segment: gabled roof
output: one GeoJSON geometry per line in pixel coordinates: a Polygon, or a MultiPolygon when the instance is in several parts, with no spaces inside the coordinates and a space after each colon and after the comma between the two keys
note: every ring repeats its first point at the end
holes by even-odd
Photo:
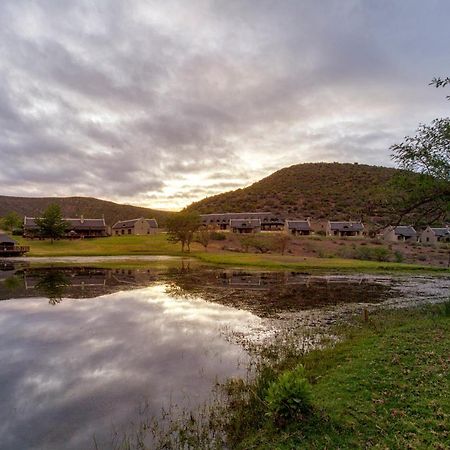
{"type": "Polygon", "coordinates": [[[116,222],[112,227],[114,229],[125,228],[129,228],[134,227],[134,226],[139,220],[143,220],[143,218],[136,218],[138,219],[133,219],[120,221],[116,222]]]}
{"type": "Polygon", "coordinates": [[[310,231],[311,229],[310,222],[307,220],[286,220],[286,224],[289,230],[304,231],[310,231]]]}
{"type": "Polygon", "coordinates": [[[241,212],[237,213],[221,213],[205,214],[199,215],[204,223],[229,223],[230,220],[235,220],[242,219],[247,220],[254,219],[258,219],[262,222],[275,222],[280,220],[270,212],[241,212]]]}
{"type": "Polygon", "coordinates": [[[12,244],[16,245],[17,243],[17,242],[5,234],[0,234],[0,245],[3,244],[12,244]]]}
{"type": "Polygon", "coordinates": [[[154,219],[146,219],[147,223],[149,224],[150,228],[158,228],[158,224],[156,220],[156,219],[152,218],[154,219]]]}
{"type": "Polygon", "coordinates": [[[361,231],[364,229],[364,225],[360,222],[358,221],[355,222],[351,221],[329,221],[330,229],[334,231],[361,231]]]}
{"type": "Polygon", "coordinates": [[[230,227],[233,228],[256,228],[261,227],[261,220],[259,219],[247,219],[249,220],[241,219],[230,219],[230,227]]]}
{"type": "Polygon", "coordinates": [[[131,228],[135,226],[136,222],[143,220],[147,222],[151,228],[158,228],[158,225],[156,219],[151,219],[137,218],[135,219],[125,220],[116,222],[112,227],[112,229],[131,228]]]}
{"type": "Polygon", "coordinates": [[[433,227],[429,227],[429,228],[433,233],[435,236],[440,237],[449,236],[450,234],[450,229],[446,227],[437,227],[439,228],[433,227]]]}
{"type": "Polygon", "coordinates": [[[416,236],[417,234],[416,230],[411,226],[398,226],[394,228],[394,231],[395,235],[399,236],[412,237],[416,236]]]}
{"type": "MultiPolygon", "coordinates": [[[[63,220],[67,222],[69,228],[81,230],[86,229],[94,229],[92,228],[102,229],[106,228],[106,224],[104,218],[99,219],[81,218],[63,218],[63,220]]],[[[24,216],[24,229],[37,229],[38,227],[35,221],[36,218],[24,216]]]]}

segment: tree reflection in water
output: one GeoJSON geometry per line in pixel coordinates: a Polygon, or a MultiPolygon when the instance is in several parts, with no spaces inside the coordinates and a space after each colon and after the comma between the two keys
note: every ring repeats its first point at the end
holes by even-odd
{"type": "Polygon", "coordinates": [[[63,271],[52,270],[41,275],[39,281],[36,283],[35,288],[49,299],[49,304],[54,305],[61,302],[64,294],[67,287],[71,285],[70,279],[65,275],[63,271]]]}

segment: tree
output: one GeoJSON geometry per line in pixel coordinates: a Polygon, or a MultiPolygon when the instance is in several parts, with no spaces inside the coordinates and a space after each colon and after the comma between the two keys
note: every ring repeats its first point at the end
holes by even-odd
{"type": "Polygon", "coordinates": [[[0,224],[0,228],[4,229],[6,231],[13,231],[14,229],[21,228],[22,226],[22,219],[16,212],[12,211],[7,214],[7,215],[3,217],[0,224]]]}
{"type": "Polygon", "coordinates": [[[51,204],[42,215],[42,218],[35,218],[36,225],[38,226],[40,235],[44,237],[50,237],[52,244],[53,240],[59,238],[63,236],[67,228],[67,223],[63,220],[60,209],[59,205],[55,204],[51,204]]]}
{"type": "MultiPolygon", "coordinates": [[[[450,77],[440,78],[442,77],[436,77],[431,80],[430,85],[434,85],[437,88],[444,87],[448,85],[450,85],[450,77]]],[[[445,97],[449,100],[450,100],[450,96],[445,97]]]]}
{"type": "Polygon", "coordinates": [[[211,240],[211,236],[213,232],[214,231],[207,227],[202,227],[197,231],[195,232],[194,237],[194,242],[200,243],[205,249],[207,252],[207,248],[211,240]]]}
{"type": "Polygon", "coordinates": [[[180,242],[182,252],[184,252],[186,246],[188,253],[190,250],[190,245],[193,239],[195,233],[199,228],[201,224],[200,216],[196,213],[184,212],[184,211],[169,217],[166,221],[166,227],[169,241],[176,243],[180,242]]]}
{"type": "MultiPolygon", "coordinates": [[[[429,223],[439,220],[447,220],[450,209],[450,118],[440,118],[432,121],[430,125],[420,125],[415,136],[411,137],[406,137],[403,143],[394,145],[390,148],[393,152],[392,158],[405,173],[394,180],[394,187],[398,189],[394,203],[397,207],[397,224],[407,215],[414,214],[416,223],[425,220],[429,223]],[[412,171],[418,176],[410,176],[412,171]]],[[[450,78],[434,78],[430,84],[442,87],[450,83],[450,78]]]]}

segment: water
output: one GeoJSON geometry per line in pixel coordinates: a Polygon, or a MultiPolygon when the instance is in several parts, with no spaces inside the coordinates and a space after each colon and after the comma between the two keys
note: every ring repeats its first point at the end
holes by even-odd
{"type": "Polygon", "coordinates": [[[379,304],[401,294],[393,281],[385,277],[317,277],[299,273],[227,271],[191,268],[184,262],[170,269],[102,269],[86,267],[68,268],[34,268],[24,263],[18,266],[7,263],[0,266],[0,449],[90,449],[95,440],[106,448],[114,430],[125,428],[135,419],[141,406],[147,404],[148,413],[158,415],[162,408],[175,404],[192,408],[207,399],[216,382],[230,377],[245,376],[249,356],[235,337],[264,330],[270,318],[358,303],[379,304]]]}

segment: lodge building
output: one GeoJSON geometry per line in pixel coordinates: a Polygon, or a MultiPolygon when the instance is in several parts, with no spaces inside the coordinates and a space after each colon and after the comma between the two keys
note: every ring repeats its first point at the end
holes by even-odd
{"type": "Polygon", "coordinates": [[[138,219],[125,220],[116,222],[112,227],[112,234],[116,236],[123,235],[144,235],[155,234],[158,229],[158,223],[155,219],[136,218],[138,219]]]}
{"type": "MultiPolygon", "coordinates": [[[[104,218],[98,219],[97,218],[91,219],[86,218],[86,220],[83,215],[79,218],[63,218],[67,225],[66,231],[64,237],[69,238],[87,238],[104,237],[108,236],[108,229],[104,218]]],[[[41,235],[40,230],[36,222],[36,218],[25,216],[23,226],[23,236],[27,238],[40,238],[47,237],[41,235]]]]}

